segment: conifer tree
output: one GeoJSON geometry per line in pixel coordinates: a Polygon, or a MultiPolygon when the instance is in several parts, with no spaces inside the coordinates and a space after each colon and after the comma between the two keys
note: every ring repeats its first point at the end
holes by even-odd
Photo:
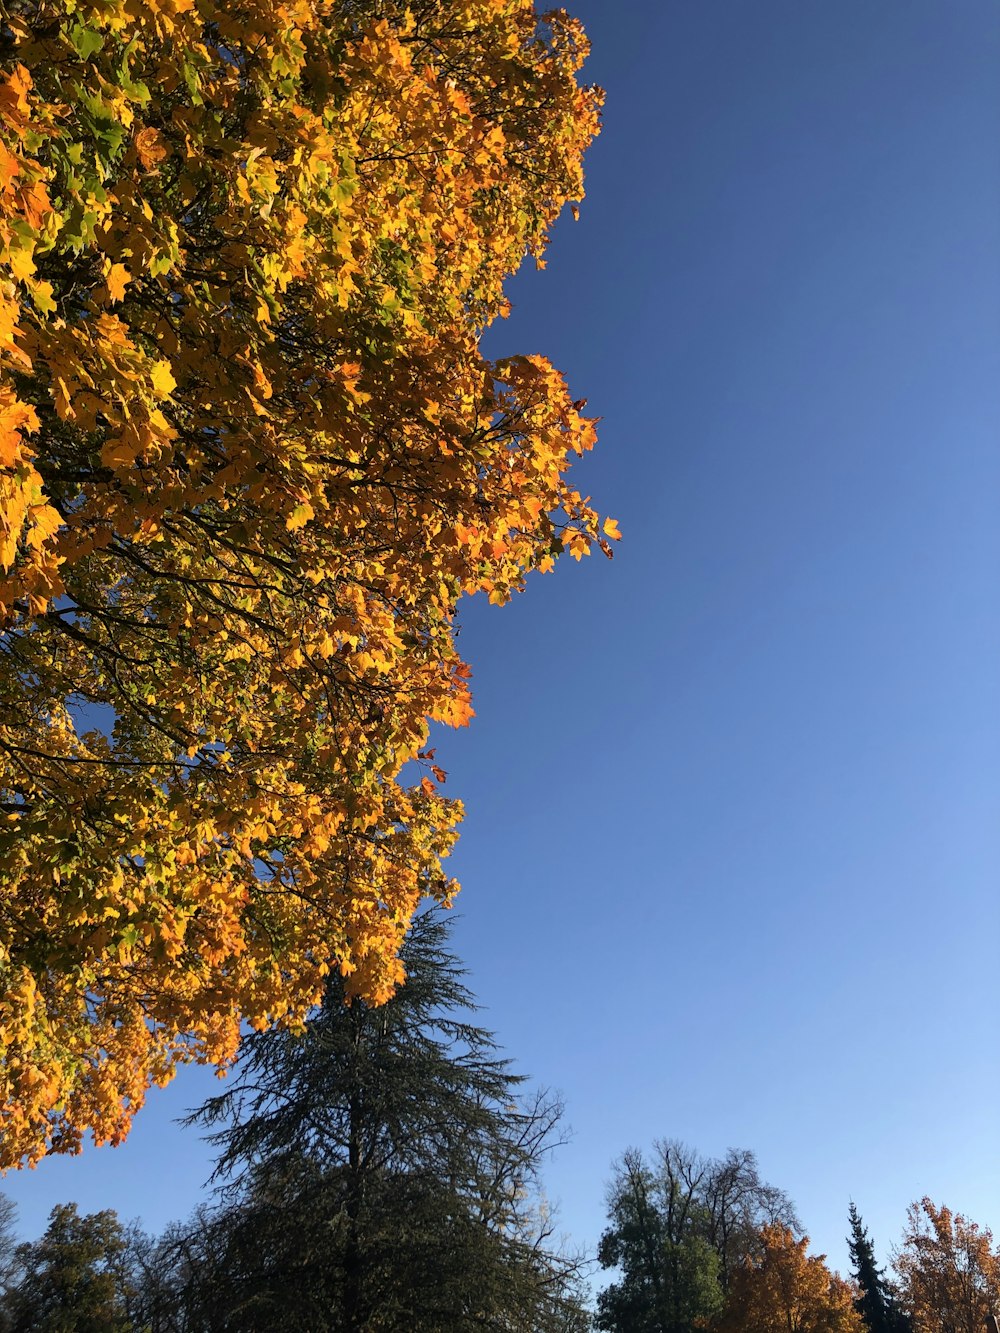
{"type": "Polygon", "coordinates": [[[891,1284],[886,1277],[883,1269],[877,1265],[872,1242],[853,1201],[849,1208],[851,1235],[847,1238],[854,1278],[861,1292],[854,1304],[870,1333],[909,1333],[912,1323],[899,1306],[891,1284]]]}
{"type": "Polygon", "coordinates": [[[470,1021],[471,1002],[439,912],[419,915],[403,950],[408,980],[383,1007],[347,997],[340,975],[331,978],[322,1006],[301,1032],[275,1030],[249,1037],[233,1085],[195,1111],[189,1122],[208,1128],[219,1152],[216,1175],[222,1201],[164,1239],[145,1319],[154,1332],[173,1329],[358,1333],[459,1333],[472,1329],[528,1333],[581,1333],[589,1324],[576,1290],[580,1263],[557,1252],[551,1240],[552,1222],[537,1189],[542,1159],[557,1137],[562,1107],[551,1095],[521,1096],[522,1079],[498,1053],[492,1034],[470,1021]]]}

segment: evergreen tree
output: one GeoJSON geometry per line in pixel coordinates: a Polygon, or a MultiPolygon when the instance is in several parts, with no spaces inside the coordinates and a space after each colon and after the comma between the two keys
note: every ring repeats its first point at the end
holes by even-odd
{"type": "Polygon", "coordinates": [[[848,1211],[851,1230],[848,1242],[854,1277],[861,1293],[854,1304],[870,1333],[911,1333],[911,1321],[898,1305],[892,1285],[876,1262],[873,1245],[853,1200],[848,1211]]]}
{"type": "Polygon", "coordinates": [[[520,1097],[522,1080],[499,1055],[492,1035],[469,1020],[472,1004],[439,911],[418,918],[402,951],[408,980],[381,1008],[347,997],[339,973],[330,980],[322,1006],[302,1032],[272,1031],[249,1037],[233,1085],[192,1114],[190,1122],[207,1128],[219,1151],[216,1172],[222,1202],[164,1238],[154,1265],[161,1275],[149,1288],[146,1321],[154,1333],[174,1329],[358,1333],[459,1333],[468,1329],[531,1333],[582,1333],[589,1323],[577,1291],[579,1263],[556,1252],[551,1241],[552,1225],[537,1191],[541,1161],[557,1137],[562,1107],[551,1096],[520,1097]]]}

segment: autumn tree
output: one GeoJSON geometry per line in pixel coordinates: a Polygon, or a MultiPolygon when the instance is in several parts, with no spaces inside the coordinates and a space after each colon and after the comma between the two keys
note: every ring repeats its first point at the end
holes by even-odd
{"type": "Polygon", "coordinates": [[[1000,1249],[994,1248],[991,1231],[925,1198],[909,1207],[902,1245],[895,1261],[904,1303],[912,1318],[914,1333],[982,1333],[988,1316],[1000,1314],[1000,1249]]]}
{"type": "Polygon", "coordinates": [[[475,591],[500,604],[565,551],[578,559],[617,534],[566,481],[567,461],[591,447],[595,430],[554,369],[539,356],[486,360],[479,335],[506,307],[502,284],[528,254],[540,261],[551,222],[582,190],[581,155],[596,130],[600,96],[577,79],[588,47],[577,21],[516,0],[8,0],[0,19],[0,1086],[3,1165],[122,1136],[151,1082],[165,1082],[178,1060],[230,1061],[242,1023],[296,1022],[319,997],[331,969],[365,1002],[385,1001],[403,975],[396,953],[418,901],[453,894],[442,866],[461,814],[426,748],[430,721],[460,726],[470,719],[469,671],[454,646],[456,603],[475,591]]]}
{"type": "Polygon", "coordinates": [[[763,1228],[759,1256],[744,1262],[733,1274],[725,1314],[719,1325],[723,1333],[846,1333],[863,1333],[864,1325],[854,1305],[853,1292],[848,1283],[829,1270],[822,1255],[807,1255],[808,1237],[797,1238],[788,1227],[776,1223],[763,1228]]]}
{"type": "Polygon", "coordinates": [[[111,1209],[80,1217],[75,1203],[54,1207],[46,1233],[36,1241],[18,1247],[19,1278],[7,1291],[4,1302],[5,1326],[12,1333],[132,1333],[133,1324],[126,1311],[128,1292],[120,1262],[125,1246],[124,1231],[111,1209]]]}
{"type": "Polygon", "coordinates": [[[267,1333],[278,1327],[310,1333],[456,1333],[476,1329],[528,1333],[582,1333],[588,1323],[577,1292],[578,1262],[553,1246],[551,1220],[538,1194],[538,1176],[545,1153],[557,1141],[561,1107],[550,1096],[522,1097],[521,1079],[497,1053],[492,1036],[474,1023],[460,968],[449,948],[446,922],[434,912],[419,914],[403,947],[408,982],[381,1008],[349,996],[339,974],[331,977],[322,1007],[300,1034],[278,1030],[255,1035],[245,1044],[232,1085],[196,1112],[191,1123],[208,1128],[219,1152],[216,1179],[223,1184],[222,1200],[167,1236],[146,1271],[154,1273],[140,1322],[157,1332],[174,1328],[267,1333]]]}
{"type": "Polygon", "coordinates": [[[788,1195],[762,1181],[754,1154],[732,1149],[720,1160],[704,1158],[677,1140],[656,1142],[652,1162],[636,1149],[628,1150],[615,1166],[608,1194],[609,1224],[600,1242],[599,1259],[604,1268],[618,1268],[621,1276],[598,1295],[598,1327],[618,1333],[685,1333],[720,1312],[732,1272],[747,1258],[760,1250],[760,1227],[778,1221],[799,1227],[788,1195]]]}
{"type": "Polygon", "coordinates": [[[872,1241],[852,1200],[849,1209],[850,1235],[847,1239],[855,1283],[860,1293],[854,1303],[869,1333],[910,1333],[911,1322],[899,1305],[895,1291],[885,1275],[884,1269],[877,1264],[872,1241]]]}
{"type": "Polygon", "coordinates": [[[759,1255],[763,1227],[780,1223],[799,1233],[801,1227],[794,1205],[786,1192],[762,1179],[755,1153],[748,1150],[730,1149],[723,1158],[706,1161],[699,1188],[705,1211],[705,1234],[720,1258],[720,1279],[726,1291],[734,1271],[749,1258],[759,1255]]]}
{"type": "Polygon", "coordinates": [[[608,1193],[609,1225],[601,1240],[599,1258],[604,1268],[618,1267],[622,1276],[598,1296],[599,1326],[611,1330],[651,1330],[655,1333],[690,1329],[720,1310],[732,1273],[744,1260],[759,1252],[762,1226],[779,1221],[798,1230],[799,1223],[787,1194],[762,1180],[754,1153],[732,1149],[721,1159],[705,1158],[675,1139],[656,1142],[651,1162],[637,1150],[628,1150],[616,1165],[608,1193]]]}

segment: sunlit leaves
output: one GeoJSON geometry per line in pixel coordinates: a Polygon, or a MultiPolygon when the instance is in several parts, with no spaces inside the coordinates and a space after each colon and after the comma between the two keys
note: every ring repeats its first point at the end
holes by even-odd
{"type": "Polygon", "coordinates": [[[166,1081],[178,1059],[229,1060],[242,1023],[297,1022],[338,967],[355,993],[380,1001],[400,982],[399,945],[417,902],[455,891],[442,869],[462,808],[419,771],[431,721],[461,727],[472,717],[469,674],[454,645],[456,603],[477,590],[500,604],[565,550],[578,559],[617,533],[566,480],[567,463],[593,446],[594,425],[544,358],[483,359],[478,336],[506,307],[502,284],[527,253],[540,257],[551,221],[582,192],[581,155],[596,129],[599,97],[577,80],[586,45],[578,24],[559,12],[540,19],[529,0],[439,0],[360,7],[349,0],[174,0],[17,3],[7,7],[11,58],[0,81],[0,1087],[5,1163],[78,1146],[83,1132],[119,1139],[150,1083],[166,1081]]]}
{"type": "Polygon", "coordinates": [[[912,1319],[914,1333],[974,1333],[987,1327],[986,1319],[1000,1308],[1000,1248],[995,1246],[990,1230],[925,1198],[909,1207],[903,1243],[895,1258],[903,1300],[912,1319]]]}
{"type": "Polygon", "coordinates": [[[827,1267],[824,1255],[808,1255],[808,1237],[797,1239],[790,1229],[781,1225],[768,1225],[761,1231],[759,1253],[744,1263],[733,1275],[726,1310],[719,1324],[725,1333],[741,1333],[752,1328],[757,1333],[863,1333],[864,1325],[854,1306],[854,1293],[850,1285],[827,1267]]]}

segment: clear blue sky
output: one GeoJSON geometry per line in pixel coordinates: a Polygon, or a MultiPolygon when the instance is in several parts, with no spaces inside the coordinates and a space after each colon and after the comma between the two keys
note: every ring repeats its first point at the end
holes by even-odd
{"type": "MultiPolygon", "coordinates": [[[[469,604],[461,644],[474,669],[478,716],[469,732],[439,737],[439,758],[470,812],[454,868],[465,883],[457,939],[490,1024],[521,1068],[564,1093],[575,1137],[547,1174],[575,1241],[597,1242],[610,1160],[627,1146],[675,1135],[714,1155],[733,1145],[756,1149],[766,1178],[790,1191],[817,1246],[844,1268],[847,1200],[855,1198],[882,1256],[899,1237],[907,1203],[924,1193],[1000,1231],[1000,1038],[1000,523],[1000,9],[994,0],[573,0],[595,44],[589,74],[608,89],[605,131],[591,153],[583,219],[558,226],[547,271],[516,280],[514,317],[490,337],[495,350],[547,353],[604,419],[600,449],[581,471],[584,487],[625,533],[613,564],[598,557],[538,580],[508,609],[469,604]]],[[[191,1209],[207,1167],[198,1142],[170,1123],[213,1082],[195,1070],[152,1099],[126,1148],[50,1163],[4,1182],[32,1235],[60,1199],[141,1216],[154,1228],[191,1209]]]]}

